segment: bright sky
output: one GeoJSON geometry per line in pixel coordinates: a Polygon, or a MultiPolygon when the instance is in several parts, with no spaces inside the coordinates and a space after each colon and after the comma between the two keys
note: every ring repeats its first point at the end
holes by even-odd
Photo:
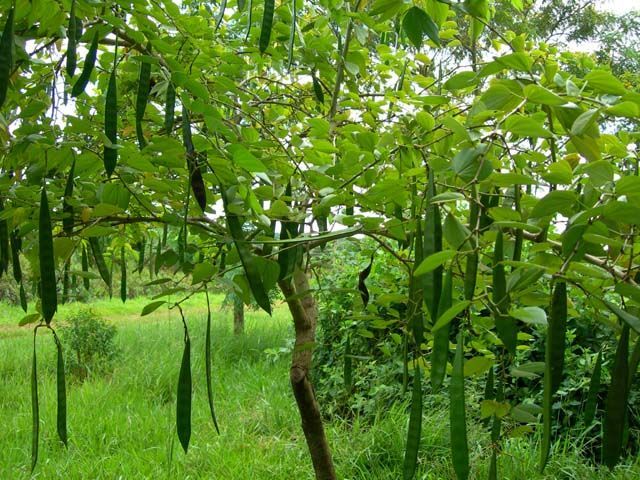
{"type": "Polygon", "coordinates": [[[622,14],[628,12],[632,10],[639,10],[640,6],[637,0],[599,0],[599,6],[604,10],[610,11],[617,14],[622,14]]]}

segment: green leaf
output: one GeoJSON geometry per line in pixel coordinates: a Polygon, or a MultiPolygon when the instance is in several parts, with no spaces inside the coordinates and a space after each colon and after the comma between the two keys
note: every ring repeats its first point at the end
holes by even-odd
{"type": "Polygon", "coordinates": [[[456,303],[449,308],[441,314],[435,323],[432,328],[432,332],[435,332],[442,328],[446,326],[470,305],[471,301],[467,300],[463,300],[456,303]]]}
{"type": "Polygon", "coordinates": [[[195,266],[192,272],[192,285],[203,282],[207,282],[216,274],[216,270],[213,264],[208,262],[200,263],[195,266]]]}
{"type": "Polygon", "coordinates": [[[452,166],[455,173],[463,180],[468,182],[474,179],[481,181],[485,179],[491,175],[493,168],[491,161],[485,157],[486,147],[482,145],[474,148],[466,148],[457,153],[452,160],[452,166]]]}
{"type": "Polygon", "coordinates": [[[424,35],[433,41],[436,45],[440,46],[439,32],[439,28],[432,19],[425,11],[418,7],[415,6],[408,9],[403,18],[402,27],[405,33],[409,39],[417,49],[421,48],[424,35]]]}
{"type": "Polygon", "coordinates": [[[525,96],[530,102],[544,105],[555,106],[563,105],[568,102],[566,100],[546,88],[534,84],[526,85],[523,91],[525,96]]]}
{"type": "Polygon", "coordinates": [[[519,115],[512,115],[505,120],[504,125],[505,130],[522,137],[531,137],[535,138],[540,137],[550,137],[553,135],[547,129],[542,126],[542,124],[530,117],[519,115]]]}
{"type": "Polygon", "coordinates": [[[547,316],[544,310],[538,307],[533,306],[531,307],[524,307],[510,310],[509,313],[510,316],[523,322],[528,324],[535,325],[540,325],[547,326],[547,316]]]}
{"type": "Polygon", "coordinates": [[[609,72],[602,70],[593,70],[587,74],[584,79],[590,87],[602,93],[617,95],[621,96],[626,94],[627,90],[624,86],[621,81],[617,79],[614,75],[609,72]]]}
{"type": "Polygon", "coordinates": [[[267,167],[246,148],[240,144],[229,145],[228,149],[232,156],[233,163],[237,166],[246,170],[249,172],[267,172],[267,167]]]}
{"type": "Polygon", "coordinates": [[[539,218],[553,215],[559,212],[566,216],[570,216],[573,207],[577,200],[577,196],[574,191],[560,190],[556,190],[549,193],[537,202],[530,214],[530,218],[539,218]]]}
{"type": "Polygon", "coordinates": [[[488,357],[484,356],[476,356],[464,362],[464,377],[475,376],[481,374],[487,371],[491,368],[494,363],[494,360],[488,357]]]}
{"type": "Polygon", "coordinates": [[[142,311],[141,316],[145,316],[153,312],[159,308],[161,306],[167,303],[166,301],[155,301],[148,304],[144,307],[142,311]]]}
{"type": "Polygon", "coordinates": [[[637,317],[620,308],[614,304],[610,302],[605,300],[604,302],[608,309],[618,317],[625,324],[632,328],[636,333],[640,334],[640,319],[637,317]]]}
{"type": "Polygon", "coordinates": [[[414,272],[414,276],[420,276],[428,273],[443,265],[445,263],[455,257],[457,252],[452,250],[445,250],[443,251],[437,252],[425,258],[415,270],[414,272]]]}

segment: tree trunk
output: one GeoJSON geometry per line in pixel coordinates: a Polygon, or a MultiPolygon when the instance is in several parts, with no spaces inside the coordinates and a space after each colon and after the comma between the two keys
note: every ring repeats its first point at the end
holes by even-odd
{"type": "Polygon", "coordinates": [[[293,284],[290,279],[280,280],[279,285],[285,297],[294,322],[295,332],[295,343],[290,370],[290,380],[292,388],[298,407],[302,423],[302,427],[311,457],[317,480],[337,480],[328,442],[324,430],[320,411],[309,376],[312,364],[312,353],[314,345],[318,311],[315,300],[309,290],[309,283],[306,273],[300,270],[295,270],[293,284]]]}
{"type": "Polygon", "coordinates": [[[236,295],[236,298],[234,299],[233,320],[233,331],[234,335],[240,335],[244,333],[244,304],[241,298],[236,295]]]}

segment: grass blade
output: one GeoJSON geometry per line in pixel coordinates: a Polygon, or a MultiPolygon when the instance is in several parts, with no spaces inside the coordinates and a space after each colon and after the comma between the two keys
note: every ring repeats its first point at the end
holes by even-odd
{"type": "Polygon", "coordinates": [[[14,30],[14,8],[11,8],[8,13],[0,42],[0,109],[3,107],[8,89],[11,71],[13,67],[14,30]]]}
{"type": "Polygon", "coordinates": [[[411,480],[414,476],[417,465],[417,461],[421,438],[422,412],[422,397],[421,374],[419,366],[416,363],[414,378],[409,424],[405,452],[403,471],[403,480],[411,480]]]}
{"type": "Polygon", "coordinates": [[[263,17],[262,20],[261,32],[259,42],[259,49],[261,53],[265,52],[269,45],[273,23],[274,12],[275,8],[275,0],[265,0],[263,17]]]}
{"type": "Polygon", "coordinates": [[[604,420],[602,456],[604,464],[611,469],[615,467],[620,457],[623,446],[623,435],[627,405],[629,372],[628,367],[629,341],[629,325],[624,323],[616,352],[615,360],[611,374],[611,382],[608,392],[605,407],[605,416],[604,420]]]}
{"type": "Polygon", "coordinates": [[[177,393],[176,424],[178,437],[185,452],[187,454],[191,433],[191,418],[192,396],[192,383],[190,359],[190,339],[185,327],[185,342],[178,382],[177,393]]]}
{"type": "Polygon", "coordinates": [[[464,351],[462,331],[459,331],[455,355],[453,365],[453,370],[450,385],[450,406],[449,408],[450,414],[451,448],[453,465],[458,480],[467,480],[469,473],[469,457],[467,437],[465,407],[464,382],[464,351]]]}
{"type": "Polygon", "coordinates": [[[48,325],[57,311],[57,288],[55,272],[55,266],[52,229],[50,213],[45,184],[41,190],[39,227],[39,249],[40,271],[40,292],[43,317],[48,325]]]}

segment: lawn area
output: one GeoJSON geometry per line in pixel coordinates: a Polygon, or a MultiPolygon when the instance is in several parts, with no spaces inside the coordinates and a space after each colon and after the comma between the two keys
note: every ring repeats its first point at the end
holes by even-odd
{"type": "MultiPolygon", "coordinates": [[[[68,390],[70,444],[67,451],[59,444],[55,429],[55,351],[51,335],[42,330],[38,337],[39,382],[41,407],[40,459],[33,478],[63,479],[312,479],[312,469],[288,381],[288,341],[293,332],[286,308],[279,306],[271,319],[262,313],[247,311],[245,336],[233,336],[231,312],[219,310],[222,297],[214,296],[213,353],[214,393],[221,434],[217,436],[208,413],[204,367],[204,334],[206,307],[203,296],[192,298],[184,306],[191,333],[194,392],[192,437],[188,455],[183,454],[175,433],[175,393],[184,336],[178,312],[161,308],[147,317],[138,316],[148,299],[134,299],[123,305],[118,299],[98,301],[91,308],[118,327],[116,341],[121,353],[111,374],[83,382],[69,381],[68,390]]],[[[16,307],[0,305],[0,479],[29,478],[31,423],[30,382],[32,327],[16,327],[22,314],[16,307]]],[[[405,405],[398,405],[380,416],[373,426],[335,420],[327,426],[340,479],[401,479],[407,417],[405,405]]],[[[638,478],[631,466],[620,466],[614,475],[585,466],[576,456],[572,445],[557,445],[545,477],[536,474],[538,451],[530,439],[513,439],[501,458],[502,478],[638,478]]],[[[448,451],[448,415],[444,410],[425,410],[419,479],[454,479],[448,451]]],[[[474,468],[472,478],[486,478],[489,458],[485,432],[473,427],[469,438],[474,468]]],[[[61,322],[80,305],[61,305],[56,321],[61,322]]]]}

